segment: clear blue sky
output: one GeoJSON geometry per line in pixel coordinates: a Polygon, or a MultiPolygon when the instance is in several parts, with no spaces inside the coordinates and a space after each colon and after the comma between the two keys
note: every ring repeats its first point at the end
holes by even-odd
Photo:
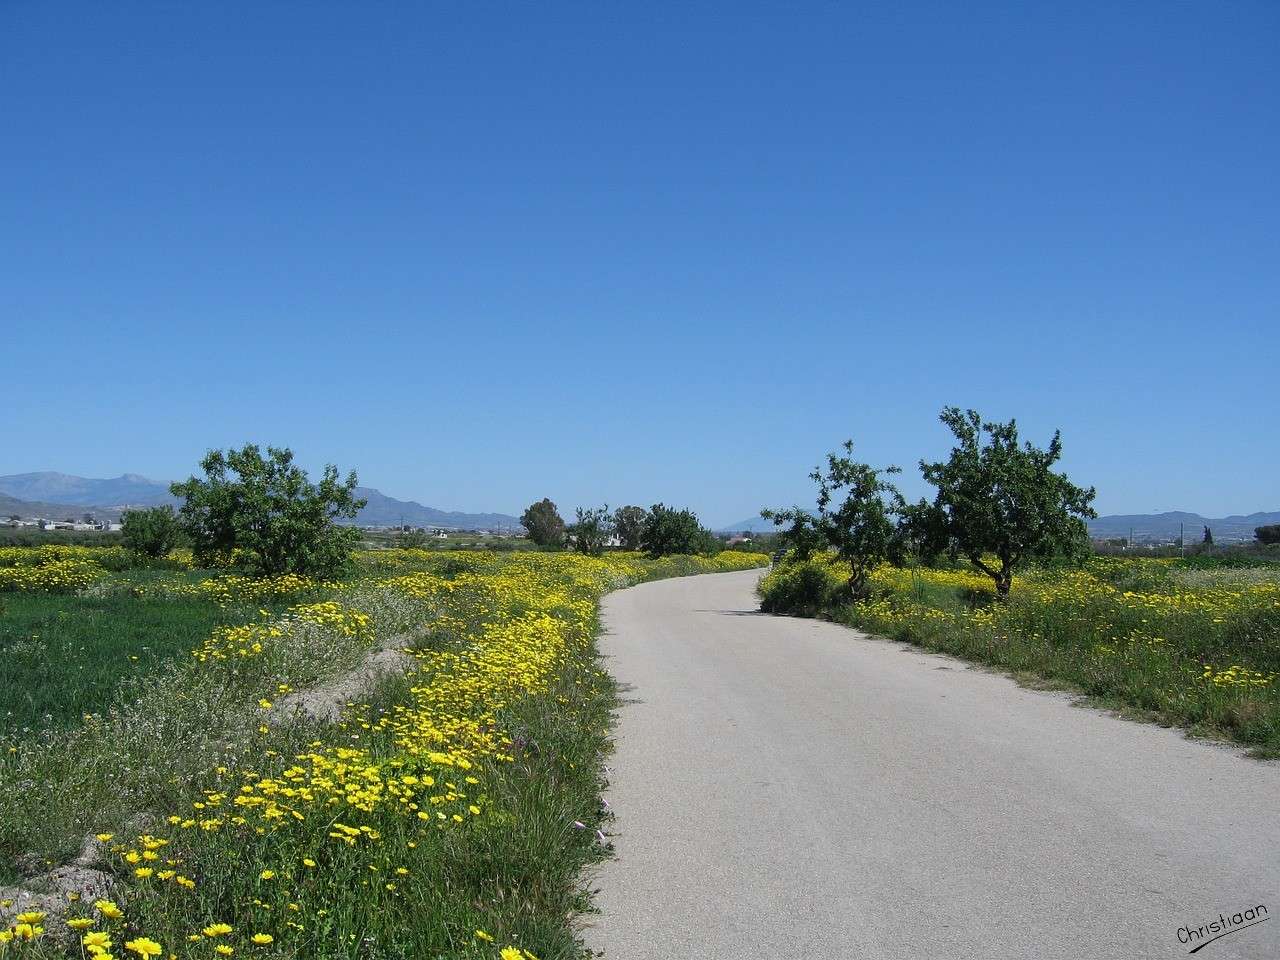
{"type": "Polygon", "coordinates": [[[689,504],[714,526],[811,496],[806,471],[847,436],[866,460],[906,465],[908,493],[922,493],[913,464],[949,447],[935,414],[949,403],[1016,418],[1038,441],[1062,427],[1070,475],[1098,487],[1102,513],[1186,509],[1212,514],[1280,508],[1280,392],[1280,3],[1266,2],[773,4],[69,3],[0,3],[0,310],[3,338],[0,474],[46,468],[84,475],[186,476],[206,448],[253,440],[290,445],[312,469],[331,460],[387,493],[445,508],[517,512],[530,501],[689,504]]]}

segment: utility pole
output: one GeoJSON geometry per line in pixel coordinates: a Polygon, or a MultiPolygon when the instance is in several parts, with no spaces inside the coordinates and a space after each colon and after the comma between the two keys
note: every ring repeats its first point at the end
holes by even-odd
{"type": "Polygon", "coordinates": [[[1180,557],[1185,558],[1185,526],[1184,522],[1180,522],[1180,536],[1179,540],[1180,552],[1180,557]]]}

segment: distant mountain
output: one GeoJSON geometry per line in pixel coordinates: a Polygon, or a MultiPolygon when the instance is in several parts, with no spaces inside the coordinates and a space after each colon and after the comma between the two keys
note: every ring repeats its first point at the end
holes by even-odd
{"type": "Polygon", "coordinates": [[[168,485],[134,474],[127,474],[111,479],[92,479],[52,472],[37,472],[0,477],[0,492],[20,500],[82,506],[100,505],[123,506],[151,506],[177,502],[169,493],[168,485]]]}
{"type": "Polygon", "coordinates": [[[770,521],[757,516],[737,523],[725,526],[715,532],[721,533],[764,532],[774,532],[778,528],[770,521]]]}
{"type": "MultiPolygon", "coordinates": [[[[168,491],[168,484],[129,473],[113,479],[92,479],[51,472],[0,476],[0,514],[59,519],[73,514],[92,513],[100,519],[117,519],[124,508],[179,503],[168,491]]],[[[369,502],[357,516],[356,524],[367,526],[391,526],[403,523],[415,526],[461,529],[517,529],[520,523],[516,517],[498,513],[469,513],[439,510],[413,501],[403,501],[388,496],[373,488],[359,487],[356,494],[369,502]]]]}
{"type": "Polygon", "coordinates": [[[356,495],[369,501],[357,516],[357,523],[366,526],[390,526],[402,524],[426,527],[441,527],[470,530],[479,529],[517,529],[520,525],[518,518],[500,513],[469,513],[441,510],[423,505],[414,501],[403,501],[388,496],[373,488],[357,487],[356,495]]]}
{"type": "MultiPolygon", "coordinates": [[[[1088,522],[1090,536],[1099,539],[1129,537],[1131,529],[1135,542],[1176,540],[1181,524],[1188,542],[1201,540],[1205,525],[1211,529],[1216,541],[1253,540],[1255,527],[1280,523],[1280,512],[1258,512],[1246,515],[1234,515],[1222,518],[1207,518],[1195,513],[1175,511],[1157,514],[1121,515],[1103,516],[1088,522]]],[[[768,532],[776,529],[771,522],[756,517],[723,527],[718,531],[723,533],[752,532],[768,532]]]]}
{"type": "Polygon", "coordinates": [[[1216,541],[1252,540],[1256,527],[1280,523],[1280,512],[1258,512],[1246,515],[1234,515],[1222,518],[1207,518],[1195,513],[1173,511],[1158,514],[1112,515],[1100,517],[1088,523],[1090,534],[1096,538],[1129,538],[1131,531],[1135,542],[1164,540],[1175,540],[1182,529],[1188,542],[1199,541],[1202,537],[1204,527],[1209,527],[1216,541]]]}

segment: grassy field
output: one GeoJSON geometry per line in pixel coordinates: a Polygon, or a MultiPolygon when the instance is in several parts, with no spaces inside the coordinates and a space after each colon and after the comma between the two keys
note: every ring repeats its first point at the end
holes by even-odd
{"type": "Polygon", "coordinates": [[[995,600],[990,579],[965,569],[898,569],[885,566],[872,575],[877,594],[870,600],[853,604],[836,600],[844,574],[840,564],[821,559],[780,564],[761,584],[763,606],[776,612],[823,616],[887,637],[907,641],[1009,671],[1025,680],[1080,690],[1104,705],[1210,736],[1230,738],[1253,749],[1259,756],[1280,756],[1280,567],[1256,559],[1250,567],[1201,558],[1184,560],[1095,557],[1082,568],[1045,568],[1016,578],[1007,604],[995,600]]]}
{"type": "Polygon", "coordinates": [[[581,958],[574,918],[589,905],[581,867],[607,854],[599,792],[614,691],[594,652],[597,600],[607,590],[646,579],[760,565],[764,557],[735,553],[712,560],[612,554],[598,560],[566,554],[383,550],[361,554],[358,572],[336,584],[290,577],[253,581],[230,574],[120,569],[119,556],[68,551],[7,558],[4,594],[3,635],[26,645],[41,629],[60,654],[41,661],[33,644],[24,662],[46,689],[36,701],[12,700],[35,724],[10,725],[0,768],[0,881],[67,864],[87,838],[96,838],[98,866],[117,884],[108,904],[89,897],[41,907],[44,935],[6,948],[29,957],[65,956],[67,937],[112,941],[111,956],[452,957],[581,958]],[[371,648],[389,643],[410,653],[409,666],[348,701],[336,723],[321,722],[289,709],[292,699],[343,679],[371,648]]]}

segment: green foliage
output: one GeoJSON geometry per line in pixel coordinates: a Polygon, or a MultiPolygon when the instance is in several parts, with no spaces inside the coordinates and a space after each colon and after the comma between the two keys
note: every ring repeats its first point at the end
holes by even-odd
{"type": "Polygon", "coordinates": [[[422,549],[429,545],[431,539],[424,529],[401,529],[394,535],[393,542],[396,547],[402,549],[422,549]]]}
{"type": "Polygon", "coordinates": [[[687,509],[676,510],[660,503],[653,505],[644,521],[641,534],[641,547],[651,557],[685,554],[692,555],[701,554],[710,555],[719,551],[719,543],[711,533],[701,525],[695,513],[687,509]]]}
{"type": "Polygon", "coordinates": [[[819,487],[816,513],[800,508],[762,511],[762,516],[780,527],[789,525],[782,535],[803,559],[816,550],[834,550],[838,558],[850,564],[851,574],[846,585],[850,597],[859,598],[868,595],[867,577],[876,566],[888,559],[898,560],[903,552],[894,516],[903,506],[902,494],[883,477],[900,472],[900,468],[892,466],[879,470],[851,458],[853,445],[851,439],[843,444],[844,454],[828,453],[825,473],[820,465],[809,476],[819,487]]]}
{"type": "Polygon", "coordinates": [[[643,507],[631,505],[618,508],[615,512],[613,520],[615,532],[621,543],[623,550],[635,551],[641,548],[644,524],[648,514],[643,507]]]}
{"type": "Polygon", "coordinates": [[[520,521],[528,532],[528,538],[541,547],[558,547],[563,544],[566,533],[566,526],[559,514],[556,505],[547,497],[527,507],[520,521]]]}
{"type": "Polygon", "coordinates": [[[181,532],[173,507],[168,504],[143,510],[129,510],[124,512],[122,520],[122,539],[126,547],[145,556],[155,558],[163,557],[177,545],[181,532]]]}
{"type": "Polygon", "coordinates": [[[1262,544],[1268,545],[1275,544],[1280,544],[1280,524],[1266,525],[1255,528],[1255,539],[1262,544]]]}
{"type": "Polygon", "coordinates": [[[603,554],[607,544],[614,533],[614,522],[607,505],[601,508],[590,509],[576,508],[576,522],[568,528],[568,538],[576,552],[595,556],[603,554]]]}
{"type": "Polygon", "coordinates": [[[828,565],[816,561],[811,563],[793,554],[777,565],[768,576],[767,585],[761,587],[761,611],[769,613],[806,617],[815,617],[823,615],[838,605],[841,599],[848,600],[847,585],[841,578],[832,576],[828,565]]]}
{"type": "Polygon", "coordinates": [[[1084,557],[1089,549],[1085,519],[1097,516],[1090,505],[1096,491],[1075,486],[1066,477],[1051,470],[1062,454],[1060,434],[1056,432],[1046,451],[1028,442],[1020,447],[1016,422],[984,422],[976,411],[945,408],[939,418],[951,430],[957,442],[946,462],[920,462],[923,478],[938,489],[932,504],[923,500],[906,511],[905,529],[924,557],[936,557],[944,553],[965,559],[992,579],[1001,598],[1008,595],[1015,570],[1028,561],[1056,556],[1084,557]]]}
{"type": "Polygon", "coordinates": [[[327,465],[319,485],[312,484],[303,470],[295,465],[290,449],[269,447],[265,459],[256,444],[248,444],[242,450],[211,451],[200,464],[206,476],[171,485],[172,494],[185,499],[180,512],[181,527],[191,540],[196,564],[211,565],[239,562],[260,575],[276,575],[288,572],[325,576],[344,570],[360,537],[357,529],[339,526],[337,520],[354,518],[366,501],[354,497],[357,480],[354,470],[341,482],[335,465],[327,465]]]}

